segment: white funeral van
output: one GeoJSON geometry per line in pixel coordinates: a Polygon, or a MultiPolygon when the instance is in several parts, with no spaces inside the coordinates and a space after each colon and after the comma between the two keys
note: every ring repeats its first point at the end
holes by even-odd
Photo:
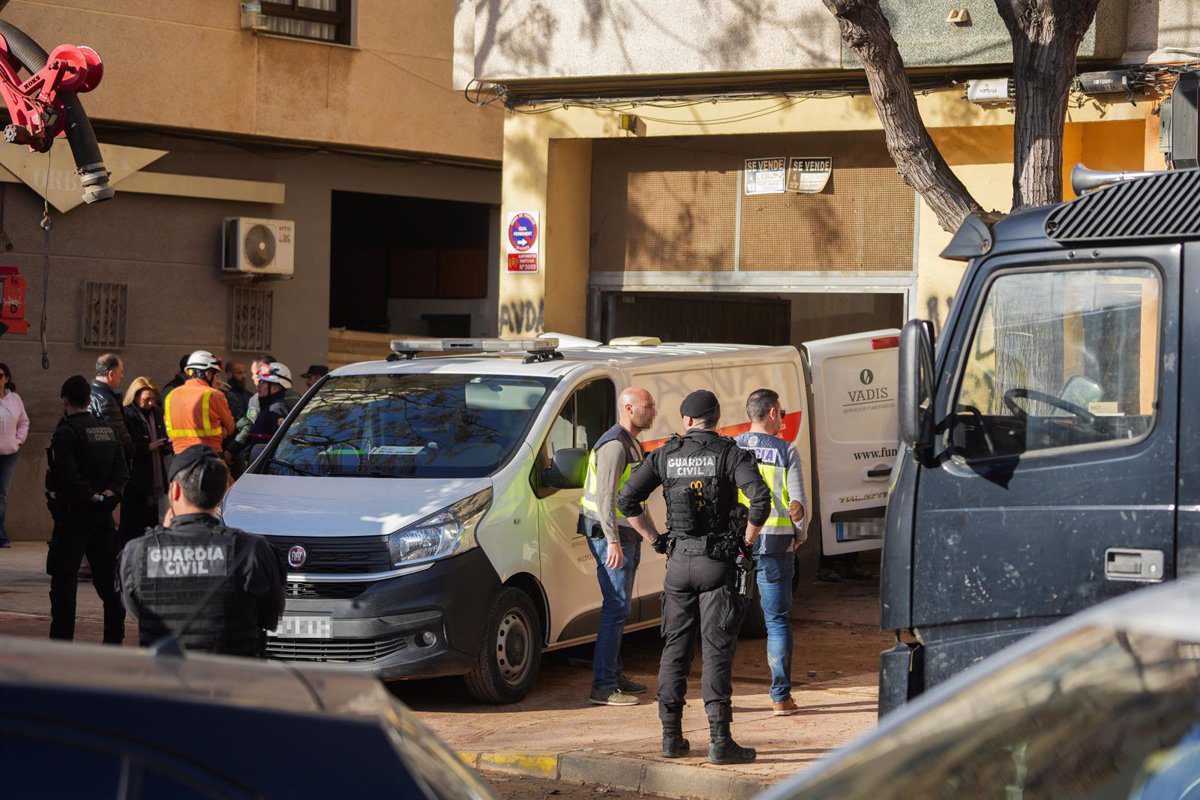
{"type": "MultiPolygon", "coordinates": [[[[475,698],[500,704],[524,698],[536,678],[541,652],[595,639],[601,600],[593,557],[576,527],[587,450],[615,422],[616,394],[626,386],[643,386],[655,396],[659,414],[654,427],[641,438],[649,451],[680,430],[679,404],[689,391],[708,387],[721,399],[723,432],[732,436],[749,428],[743,405],[749,393],[763,386],[778,391],[786,414],[785,436],[793,440],[805,461],[806,496],[812,497],[811,445],[805,367],[796,348],[716,344],[610,343],[564,338],[519,340],[396,340],[389,360],[339,367],[310,389],[228,495],[224,510],[226,524],[265,535],[287,563],[287,611],[279,630],[269,639],[269,656],[293,661],[337,663],[393,678],[462,675],[475,698]]],[[[658,624],[665,560],[643,546],[629,628],[638,629],[658,624]]],[[[661,530],[665,517],[660,493],[648,506],[661,530]]],[[[761,612],[747,627],[761,629],[761,612]]]]}
{"type": "Polygon", "coordinates": [[[887,329],[805,342],[803,346],[808,362],[813,405],[814,466],[821,547],[825,556],[881,548],[888,485],[898,450],[897,394],[899,329],[887,329]]]}

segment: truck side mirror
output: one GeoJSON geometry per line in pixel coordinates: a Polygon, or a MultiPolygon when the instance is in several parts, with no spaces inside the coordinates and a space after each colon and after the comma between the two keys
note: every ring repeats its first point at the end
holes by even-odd
{"type": "Polygon", "coordinates": [[[931,322],[913,319],[906,323],[901,331],[899,353],[899,394],[898,405],[899,439],[919,453],[932,444],[931,406],[933,391],[933,336],[931,322]]]}
{"type": "Polygon", "coordinates": [[[551,459],[551,465],[542,472],[542,484],[547,487],[559,489],[570,489],[583,488],[588,454],[588,450],[581,448],[564,448],[556,451],[551,459]]]}

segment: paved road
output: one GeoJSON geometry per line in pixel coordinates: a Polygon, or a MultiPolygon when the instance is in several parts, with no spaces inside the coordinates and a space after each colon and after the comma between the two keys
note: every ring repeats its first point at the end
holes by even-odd
{"type": "Polygon", "coordinates": [[[491,772],[482,772],[485,781],[501,800],[546,800],[550,798],[557,800],[637,800],[644,797],[654,800],[660,796],[635,792],[612,789],[606,786],[591,786],[553,781],[525,776],[507,775],[491,772]]]}

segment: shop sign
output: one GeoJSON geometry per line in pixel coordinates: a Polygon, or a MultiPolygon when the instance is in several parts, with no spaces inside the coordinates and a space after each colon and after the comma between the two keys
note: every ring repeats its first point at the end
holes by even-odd
{"type": "Polygon", "coordinates": [[[784,194],[786,189],[787,161],[785,157],[746,159],[744,163],[744,195],[784,194]]]}
{"type": "Polygon", "coordinates": [[[824,190],[828,183],[832,170],[832,157],[791,157],[789,161],[787,173],[786,190],[790,192],[805,193],[818,193],[824,190]]]}
{"type": "Polygon", "coordinates": [[[537,273],[539,269],[540,231],[539,212],[535,211],[511,212],[507,218],[505,244],[507,263],[507,271],[511,273],[537,273]]]}

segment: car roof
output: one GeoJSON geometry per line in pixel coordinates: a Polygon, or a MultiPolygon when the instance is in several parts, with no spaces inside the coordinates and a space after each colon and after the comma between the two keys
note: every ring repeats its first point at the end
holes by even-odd
{"type": "Polygon", "coordinates": [[[762,345],[707,343],[666,343],[652,346],[630,346],[564,347],[559,350],[563,357],[559,359],[524,363],[525,354],[480,354],[419,358],[409,360],[360,362],[337,368],[331,372],[331,376],[421,373],[522,376],[559,378],[577,369],[604,364],[628,367],[668,366],[684,358],[714,358],[742,353],[762,352],[786,349],[762,345]]]}
{"type": "Polygon", "coordinates": [[[188,652],[185,657],[155,656],[147,649],[61,642],[0,635],[0,688],[59,688],[103,693],[154,696],[199,703],[298,712],[338,714],[345,716],[377,716],[389,706],[388,694],[381,684],[370,675],[324,667],[298,667],[280,662],[188,652]]]}

